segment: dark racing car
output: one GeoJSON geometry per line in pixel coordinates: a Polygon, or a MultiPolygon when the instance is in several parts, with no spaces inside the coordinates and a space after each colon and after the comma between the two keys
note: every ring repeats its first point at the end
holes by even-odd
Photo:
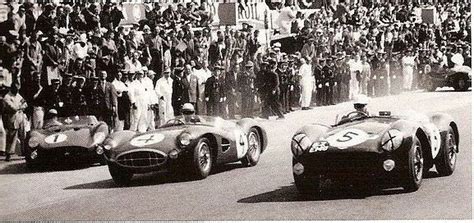
{"type": "Polygon", "coordinates": [[[73,116],[69,117],[61,117],[51,122],[45,124],[44,128],[30,131],[27,136],[24,150],[26,163],[29,167],[33,168],[41,164],[46,164],[53,161],[64,161],[69,159],[74,161],[94,163],[97,162],[104,162],[101,156],[96,155],[96,147],[104,141],[109,131],[106,123],[98,121],[95,116],[73,116]]]}
{"type": "Polygon", "coordinates": [[[296,187],[301,194],[320,194],[322,183],[328,181],[362,188],[366,191],[376,186],[383,187],[402,187],[407,191],[416,191],[421,186],[423,175],[427,173],[429,169],[435,165],[438,173],[442,175],[451,175],[455,169],[459,140],[458,128],[452,117],[443,113],[434,114],[429,116],[415,112],[407,112],[402,115],[393,115],[389,112],[382,112],[374,116],[355,111],[350,113],[333,126],[318,124],[307,125],[298,130],[292,139],[291,148],[293,155],[293,174],[296,187]]]}
{"type": "Polygon", "coordinates": [[[459,65],[452,68],[446,69],[442,68],[437,70],[430,71],[425,73],[423,80],[424,88],[430,91],[435,91],[439,87],[445,87],[443,86],[453,87],[457,91],[467,91],[469,87],[471,87],[472,78],[471,75],[471,67],[459,65]]]}
{"type": "Polygon", "coordinates": [[[105,141],[103,146],[98,148],[98,153],[103,154],[107,160],[109,171],[115,183],[122,185],[128,185],[134,174],[161,171],[189,173],[195,178],[200,179],[206,178],[214,166],[222,164],[240,161],[246,166],[253,166],[258,163],[260,155],[267,145],[266,132],[253,119],[243,119],[237,122],[227,121],[218,117],[212,117],[192,115],[184,117],[173,119],[156,130],[143,133],[132,131],[123,131],[112,133],[105,141]]]}

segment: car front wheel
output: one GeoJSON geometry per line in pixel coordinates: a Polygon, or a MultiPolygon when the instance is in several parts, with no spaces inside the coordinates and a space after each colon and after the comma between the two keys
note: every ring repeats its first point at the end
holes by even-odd
{"type": "Polygon", "coordinates": [[[133,176],[133,173],[132,173],[126,169],[111,163],[109,163],[108,168],[113,180],[116,184],[121,186],[125,186],[129,185],[133,176]]]}
{"type": "Polygon", "coordinates": [[[206,178],[209,174],[211,170],[212,164],[211,148],[210,145],[209,140],[205,138],[201,138],[198,142],[194,149],[192,166],[192,170],[194,177],[198,179],[202,179],[206,178]]]}
{"type": "Polygon", "coordinates": [[[413,142],[410,149],[408,151],[408,167],[406,173],[405,182],[403,186],[406,192],[413,192],[418,190],[422,183],[422,179],[424,167],[424,161],[422,148],[419,140],[416,136],[413,138],[413,142]]]}

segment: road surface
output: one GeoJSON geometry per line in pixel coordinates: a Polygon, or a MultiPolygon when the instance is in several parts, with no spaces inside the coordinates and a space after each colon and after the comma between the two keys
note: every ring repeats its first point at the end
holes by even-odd
{"type": "Polygon", "coordinates": [[[186,181],[168,178],[161,174],[150,174],[134,178],[132,187],[116,187],[111,179],[107,166],[96,166],[85,168],[50,170],[41,172],[32,172],[27,169],[23,160],[19,159],[8,163],[0,160],[0,220],[203,220],[274,220],[374,219],[472,219],[472,191],[471,92],[437,92],[432,93],[412,92],[399,95],[372,99],[369,110],[395,110],[412,109],[423,112],[432,112],[439,111],[451,114],[458,123],[461,141],[456,172],[450,177],[437,177],[436,172],[429,174],[419,191],[412,193],[406,193],[401,190],[384,190],[367,197],[358,196],[350,193],[327,196],[317,200],[303,198],[299,196],[293,182],[291,163],[290,139],[292,135],[300,126],[312,122],[333,123],[337,113],[351,109],[351,103],[344,103],[333,106],[321,107],[306,111],[298,111],[287,115],[285,120],[259,120],[268,132],[269,146],[266,152],[262,154],[260,161],[256,167],[243,168],[238,164],[231,164],[220,168],[206,179],[198,181],[186,181]]]}

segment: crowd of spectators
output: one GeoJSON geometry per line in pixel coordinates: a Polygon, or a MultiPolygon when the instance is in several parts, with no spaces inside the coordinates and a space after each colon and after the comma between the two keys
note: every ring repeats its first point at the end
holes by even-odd
{"type": "Polygon", "coordinates": [[[430,62],[447,67],[453,62],[470,65],[470,45],[461,42],[470,43],[470,1],[435,5],[439,13],[440,25],[413,22],[412,13],[417,5],[366,4],[349,5],[342,1],[335,8],[323,6],[321,10],[307,16],[295,10],[291,3],[277,4],[276,9],[296,12],[291,18],[291,31],[297,35],[302,47],[293,52],[282,42],[275,42],[269,47],[258,41],[259,31],[244,23],[242,29],[234,27],[213,27],[208,3],[171,4],[163,9],[159,3],[146,5],[146,19],[129,26],[121,25],[124,18],[121,4],[44,4],[37,6],[26,2],[17,9],[11,8],[6,20],[0,24],[0,87],[4,94],[2,116],[7,138],[7,154],[13,151],[24,128],[42,128],[45,115],[53,108],[60,116],[81,115],[94,115],[100,120],[106,121],[114,131],[128,129],[142,132],[153,129],[180,114],[183,103],[193,103],[197,113],[229,118],[261,116],[265,119],[275,114],[280,118],[297,107],[308,109],[314,105],[328,105],[348,100],[355,94],[383,95],[400,92],[401,88],[409,90],[417,84],[412,79],[420,62],[418,52],[427,48],[430,62]],[[399,90],[391,90],[396,83],[391,76],[405,79],[399,90]],[[42,7],[39,17],[34,16],[35,7],[42,7]]]}

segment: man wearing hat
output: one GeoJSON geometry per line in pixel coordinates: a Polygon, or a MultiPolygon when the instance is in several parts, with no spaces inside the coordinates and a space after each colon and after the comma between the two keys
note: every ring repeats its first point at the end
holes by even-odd
{"type": "Polygon", "coordinates": [[[72,96],[73,78],[72,74],[68,73],[67,73],[63,75],[63,78],[62,83],[60,86],[58,92],[62,102],[64,103],[62,108],[57,111],[62,115],[72,115],[72,111],[75,109],[72,106],[72,96]]]}
{"type": "Polygon", "coordinates": [[[276,71],[279,77],[280,87],[280,94],[279,96],[280,102],[282,106],[282,111],[284,114],[290,112],[289,89],[290,74],[288,68],[288,60],[286,59],[282,59],[278,65],[278,69],[276,71]]]}
{"type": "Polygon", "coordinates": [[[254,65],[252,61],[248,61],[245,65],[245,69],[239,77],[237,82],[241,95],[242,100],[242,104],[241,109],[242,117],[249,117],[249,118],[253,117],[253,114],[254,100],[256,96],[255,93],[255,87],[254,83],[256,77],[253,69],[254,65]]]}
{"type": "Polygon", "coordinates": [[[173,84],[172,103],[174,111],[174,115],[177,116],[181,115],[181,109],[183,104],[189,102],[189,81],[188,83],[185,77],[184,79],[184,67],[176,67],[175,70],[175,74],[173,80],[173,84]]]}
{"type": "Polygon", "coordinates": [[[47,76],[42,78],[47,81],[47,85],[51,85],[51,79],[55,78],[59,78],[59,71],[58,67],[60,59],[60,53],[59,53],[57,44],[56,44],[58,40],[58,35],[57,33],[53,33],[45,44],[43,44],[44,48],[43,60],[44,74],[47,76]]]}
{"type": "MultiPolygon", "coordinates": [[[[39,41],[38,40],[39,36],[38,31],[34,31],[33,33],[25,44],[25,59],[23,63],[23,67],[24,67],[23,73],[25,77],[30,77],[31,72],[36,71],[41,71],[42,69],[41,68],[43,59],[42,54],[43,49],[39,41]]],[[[31,83],[31,80],[26,79],[24,83],[31,83]]],[[[22,87],[26,87],[25,85],[22,87]]]]}
{"type": "Polygon", "coordinates": [[[86,94],[84,90],[85,82],[86,81],[85,77],[79,76],[75,76],[75,83],[76,83],[72,90],[72,105],[75,110],[74,109],[74,113],[77,115],[86,115],[88,114],[88,110],[87,99],[86,94]]]}
{"type": "Polygon", "coordinates": [[[224,69],[221,65],[215,65],[213,75],[206,81],[205,88],[205,99],[207,102],[207,111],[209,116],[221,116],[223,111],[222,106],[226,98],[225,97],[224,83],[222,79],[223,75],[224,69]]]}
{"type": "Polygon", "coordinates": [[[266,106],[263,113],[263,117],[268,119],[272,115],[277,115],[279,119],[284,119],[284,116],[281,110],[281,105],[279,100],[280,90],[280,86],[279,77],[276,71],[277,69],[277,63],[274,58],[270,58],[269,63],[269,68],[266,73],[266,82],[264,86],[265,92],[265,96],[267,101],[266,106]]]}
{"type": "Polygon", "coordinates": [[[159,102],[159,115],[160,123],[158,124],[162,125],[166,123],[170,119],[174,118],[174,112],[172,104],[173,86],[173,80],[170,76],[171,72],[171,68],[165,68],[163,72],[163,76],[159,79],[158,80],[155,85],[155,91],[157,95],[159,102]]]}

